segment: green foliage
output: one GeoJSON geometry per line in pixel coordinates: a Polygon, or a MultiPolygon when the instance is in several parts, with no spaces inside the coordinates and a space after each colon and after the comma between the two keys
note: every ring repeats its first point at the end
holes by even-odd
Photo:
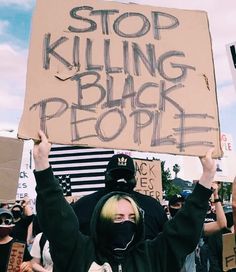
{"type": "Polygon", "coordinates": [[[180,194],[182,190],[181,189],[181,188],[177,186],[172,183],[171,184],[171,185],[168,189],[166,193],[166,199],[169,199],[169,197],[175,194],[180,194]]]}
{"type": "Polygon", "coordinates": [[[171,176],[171,172],[170,172],[169,168],[165,169],[165,161],[161,161],[162,180],[162,187],[165,194],[164,193],[166,200],[167,198],[168,200],[169,196],[180,193],[181,191],[181,189],[177,186],[173,184],[171,176]]]}
{"type": "Polygon", "coordinates": [[[222,182],[221,185],[219,192],[219,194],[223,200],[228,201],[230,201],[230,197],[232,192],[232,183],[226,182],[222,182]]]}
{"type": "Polygon", "coordinates": [[[174,164],[173,169],[174,174],[175,172],[175,178],[177,178],[177,174],[178,174],[180,170],[180,166],[178,164],[174,164]]]}

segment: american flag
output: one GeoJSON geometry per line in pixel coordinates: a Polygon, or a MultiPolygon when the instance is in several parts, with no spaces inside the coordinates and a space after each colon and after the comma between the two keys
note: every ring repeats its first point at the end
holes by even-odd
{"type": "Polygon", "coordinates": [[[54,174],[59,180],[61,186],[62,186],[64,195],[67,196],[78,196],[78,197],[92,193],[103,187],[104,187],[104,173],[109,160],[114,154],[114,150],[94,148],[90,147],[86,147],[66,145],[53,145],[50,152],[49,156],[49,160],[53,170],[54,174]]]}

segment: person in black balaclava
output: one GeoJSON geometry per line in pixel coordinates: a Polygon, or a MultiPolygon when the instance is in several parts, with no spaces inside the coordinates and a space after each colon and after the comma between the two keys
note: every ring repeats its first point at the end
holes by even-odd
{"type": "Polygon", "coordinates": [[[150,196],[144,195],[138,192],[134,191],[136,185],[136,181],[135,177],[136,171],[133,159],[129,156],[125,154],[114,154],[108,163],[105,173],[105,187],[96,192],[89,195],[83,197],[76,201],[72,206],[79,220],[80,226],[80,230],[83,234],[90,235],[90,222],[92,214],[97,203],[103,196],[111,192],[115,191],[119,191],[129,193],[133,196],[143,211],[145,220],[145,239],[153,239],[157,234],[163,230],[164,223],[168,220],[165,212],[160,202],[150,196]]]}
{"type": "Polygon", "coordinates": [[[168,208],[171,218],[173,218],[179,210],[180,209],[181,209],[184,203],[185,199],[182,195],[178,194],[174,194],[176,195],[171,196],[169,200],[168,207],[168,208]]]}

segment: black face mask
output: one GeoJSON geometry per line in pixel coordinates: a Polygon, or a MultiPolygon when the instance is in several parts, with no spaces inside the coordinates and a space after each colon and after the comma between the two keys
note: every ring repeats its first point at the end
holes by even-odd
{"type": "Polygon", "coordinates": [[[22,217],[22,212],[18,210],[12,210],[12,213],[15,220],[16,220],[22,217]]]}
{"type": "Polygon", "coordinates": [[[227,228],[231,228],[234,224],[233,219],[233,213],[232,212],[229,212],[225,213],[225,214],[227,222],[227,228]]]}
{"type": "Polygon", "coordinates": [[[103,228],[102,232],[105,237],[103,238],[106,238],[102,241],[105,242],[106,247],[117,252],[123,252],[131,245],[135,235],[136,228],[136,224],[132,222],[127,220],[127,221],[116,223],[111,222],[105,229],[103,228]]]}
{"type": "Polygon", "coordinates": [[[111,248],[115,251],[119,251],[119,250],[123,251],[127,249],[130,245],[134,239],[136,224],[130,221],[126,221],[118,223],[113,223],[113,225],[111,228],[111,235],[110,239],[111,243],[111,248]]]}
{"type": "Polygon", "coordinates": [[[131,182],[120,179],[121,180],[114,180],[109,183],[106,187],[111,191],[115,191],[130,192],[132,191],[134,187],[133,183],[131,183],[131,182]]]}
{"type": "Polygon", "coordinates": [[[179,210],[179,207],[178,209],[169,207],[169,210],[171,217],[174,217],[179,210]]]}
{"type": "Polygon", "coordinates": [[[110,191],[116,191],[131,192],[134,188],[136,185],[136,180],[134,174],[127,172],[128,171],[123,172],[120,170],[115,170],[106,174],[106,180],[105,184],[106,188],[110,191]]]}
{"type": "Polygon", "coordinates": [[[1,239],[7,236],[11,233],[12,229],[12,227],[0,227],[0,239],[1,239]]]}

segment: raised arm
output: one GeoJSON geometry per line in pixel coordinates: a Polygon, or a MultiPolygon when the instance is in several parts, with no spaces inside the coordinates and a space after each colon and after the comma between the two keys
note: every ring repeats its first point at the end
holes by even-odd
{"type": "Polygon", "coordinates": [[[204,222],[208,206],[208,202],[210,197],[212,193],[211,186],[215,174],[216,168],[215,160],[212,159],[212,155],[213,149],[209,149],[204,158],[200,158],[202,166],[203,171],[199,181],[196,185],[192,193],[187,198],[183,206],[173,218],[165,224],[163,234],[168,242],[168,244],[171,249],[171,253],[173,257],[179,264],[181,266],[181,261],[186,258],[187,254],[191,253],[196,247],[198,243],[201,236],[204,222]]]}
{"type": "Polygon", "coordinates": [[[227,222],[226,218],[221,201],[219,201],[218,189],[218,184],[214,182],[213,181],[212,187],[214,191],[213,193],[213,197],[214,201],[216,200],[216,202],[215,202],[214,202],[216,214],[216,222],[205,223],[204,226],[204,234],[207,236],[212,234],[226,227],[227,226],[227,222]]]}
{"type": "Polygon", "coordinates": [[[85,243],[85,238],[79,232],[79,226],[77,218],[71,206],[66,201],[61,187],[57,179],[54,178],[53,172],[50,166],[48,156],[50,151],[51,145],[44,133],[40,130],[39,134],[41,141],[34,144],[34,150],[35,169],[34,173],[37,185],[36,188],[37,195],[36,202],[36,207],[37,215],[41,229],[45,233],[50,245],[50,251],[55,267],[60,267],[60,271],[69,271],[66,265],[70,264],[70,259],[77,245],[83,257],[83,247],[85,243]],[[62,261],[64,260],[68,260],[68,262],[62,261]]]}
{"type": "Polygon", "coordinates": [[[205,157],[200,158],[201,164],[202,164],[203,172],[198,183],[205,187],[210,189],[212,187],[212,183],[214,180],[214,178],[216,170],[216,163],[214,159],[212,159],[212,155],[214,150],[214,148],[212,148],[208,150],[205,156],[205,157]]]}
{"type": "Polygon", "coordinates": [[[49,143],[47,137],[40,129],[39,134],[41,141],[37,142],[35,142],[33,152],[34,159],[35,165],[35,171],[41,171],[46,169],[50,167],[49,160],[48,158],[51,147],[51,144],[49,143]]]}

